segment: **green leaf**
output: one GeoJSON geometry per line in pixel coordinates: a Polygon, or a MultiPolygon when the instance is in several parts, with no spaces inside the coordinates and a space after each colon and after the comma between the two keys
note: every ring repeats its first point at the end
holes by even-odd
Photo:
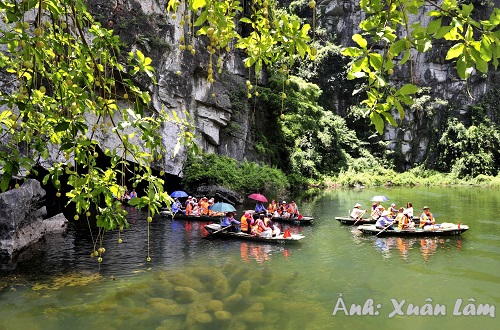
{"type": "Polygon", "coordinates": [[[377,112],[373,111],[370,114],[370,119],[373,124],[380,135],[383,134],[384,128],[384,124],[383,120],[379,114],[377,112]]]}
{"type": "Polygon", "coordinates": [[[404,95],[407,95],[414,94],[418,91],[418,87],[412,84],[405,84],[405,85],[400,88],[402,89],[399,89],[399,92],[404,95]]]}
{"type": "Polygon", "coordinates": [[[195,26],[199,26],[203,25],[206,21],[208,16],[208,10],[205,10],[201,12],[201,13],[198,17],[196,21],[195,21],[193,25],[195,26]]]}
{"type": "Polygon", "coordinates": [[[437,32],[441,26],[441,23],[442,19],[440,17],[439,19],[433,20],[429,22],[427,29],[427,33],[429,34],[433,34],[437,32]]]}
{"type": "Polygon", "coordinates": [[[69,128],[70,123],[68,122],[62,122],[60,123],[54,127],[54,131],[56,132],[60,132],[65,131],[69,128]]]}
{"type": "Polygon", "coordinates": [[[386,120],[388,122],[393,126],[396,127],[398,126],[396,121],[395,119],[390,112],[382,112],[381,114],[386,120]]]}
{"type": "Polygon", "coordinates": [[[353,47],[348,47],[343,50],[342,50],[341,54],[345,56],[352,57],[356,57],[361,55],[362,53],[362,52],[359,48],[353,47]]]}
{"type": "Polygon", "coordinates": [[[406,63],[410,57],[411,52],[410,49],[406,49],[405,53],[400,63],[398,64],[401,65],[402,65],[406,63]]]}
{"type": "Polygon", "coordinates": [[[206,0],[193,0],[192,4],[192,8],[195,10],[196,10],[205,6],[206,6],[206,0]]]}
{"type": "Polygon", "coordinates": [[[462,56],[457,62],[456,66],[457,68],[457,72],[461,79],[467,79],[468,75],[467,74],[467,64],[462,56]]]}
{"type": "Polygon", "coordinates": [[[4,172],[2,176],[2,180],[0,183],[0,189],[3,193],[4,192],[8,189],[9,183],[12,177],[12,174],[9,172],[4,172]]]}
{"type": "Polygon", "coordinates": [[[448,60],[459,57],[461,55],[462,55],[464,48],[464,44],[460,43],[456,43],[458,44],[453,45],[448,51],[445,59],[448,60]]]}
{"type": "Polygon", "coordinates": [[[369,53],[370,63],[373,68],[375,68],[375,70],[380,71],[382,70],[382,64],[383,60],[381,55],[377,53],[369,53]]]}
{"type": "Polygon", "coordinates": [[[352,36],[352,40],[356,42],[361,48],[366,49],[367,45],[367,41],[359,34],[355,34],[352,36]]]}
{"type": "Polygon", "coordinates": [[[434,35],[435,40],[436,39],[440,39],[444,37],[452,28],[452,26],[441,26],[438,30],[434,35]]]}

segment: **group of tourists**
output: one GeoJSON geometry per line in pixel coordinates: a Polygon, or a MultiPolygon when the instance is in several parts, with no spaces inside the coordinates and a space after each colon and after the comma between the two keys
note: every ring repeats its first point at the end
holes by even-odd
{"type": "MultiPolygon", "coordinates": [[[[392,224],[397,224],[399,230],[404,229],[414,229],[416,226],[413,220],[414,212],[411,201],[406,204],[406,208],[402,207],[396,208],[396,206],[393,202],[387,211],[379,202],[374,202],[371,209],[370,216],[371,219],[376,220],[375,227],[382,229],[392,229],[392,224]]],[[[432,229],[438,227],[435,223],[435,219],[428,206],[424,206],[421,214],[419,218],[419,227],[423,229],[432,229]]],[[[354,219],[360,219],[369,210],[362,210],[361,208],[362,204],[356,203],[350,215],[354,219]]]]}
{"type": "Polygon", "coordinates": [[[122,202],[127,202],[132,199],[138,197],[137,193],[135,189],[132,189],[132,191],[129,191],[125,186],[123,196],[118,196],[117,198],[122,202]]]}
{"type": "Polygon", "coordinates": [[[180,202],[178,198],[175,198],[171,206],[173,214],[179,213],[183,213],[187,215],[198,216],[206,215],[209,216],[219,216],[218,212],[213,212],[210,208],[214,203],[214,198],[203,197],[198,200],[196,197],[188,196],[186,201],[185,201],[184,205],[180,202]]]}
{"type": "Polygon", "coordinates": [[[272,222],[270,217],[266,214],[252,213],[250,211],[246,211],[239,221],[234,218],[235,212],[230,212],[226,213],[226,216],[222,219],[221,227],[228,231],[236,232],[240,231],[247,234],[252,235],[263,237],[275,237],[280,235],[281,231],[279,227],[274,223],[272,222]]]}
{"type": "Polygon", "coordinates": [[[267,210],[264,206],[262,202],[257,202],[255,209],[255,212],[261,214],[267,214],[268,216],[275,217],[290,218],[299,217],[300,213],[297,205],[293,200],[288,204],[284,200],[279,206],[276,200],[272,200],[269,204],[267,210]]]}

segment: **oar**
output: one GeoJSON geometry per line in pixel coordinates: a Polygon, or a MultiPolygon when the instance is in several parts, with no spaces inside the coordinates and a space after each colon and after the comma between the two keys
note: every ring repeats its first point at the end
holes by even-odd
{"type": "Polygon", "coordinates": [[[356,225],[362,218],[362,216],[366,213],[366,209],[364,212],[359,215],[359,217],[353,225],[356,225]]]}
{"type": "Polygon", "coordinates": [[[377,236],[388,229],[393,223],[391,223],[384,228],[378,233],[375,235],[377,236]]]}
{"type": "Polygon", "coordinates": [[[204,237],[205,238],[206,238],[217,233],[222,231],[232,226],[232,224],[229,225],[229,226],[222,228],[221,229],[211,233],[208,233],[210,234],[204,237]]]}

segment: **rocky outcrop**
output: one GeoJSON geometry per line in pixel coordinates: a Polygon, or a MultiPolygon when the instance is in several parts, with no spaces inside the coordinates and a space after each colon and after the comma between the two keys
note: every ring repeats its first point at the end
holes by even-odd
{"type": "Polygon", "coordinates": [[[216,202],[224,202],[229,203],[235,205],[243,204],[243,200],[242,196],[235,192],[221,186],[211,185],[213,186],[202,186],[198,187],[197,192],[200,196],[214,197],[216,202]]]}
{"type": "Polygon", "coordinates": [[[42,205],[46,194],[37,180],[29,179],[18,188],[0,194],[0,258],[5,257],[9,258],[31,244],[40,240],[45,235],[51,233],[61,233],[65,231],[67,226],[67,221],[64,216],[60,214],[48,219],[44,219],[47,213],[46,207],[42,205]]]}

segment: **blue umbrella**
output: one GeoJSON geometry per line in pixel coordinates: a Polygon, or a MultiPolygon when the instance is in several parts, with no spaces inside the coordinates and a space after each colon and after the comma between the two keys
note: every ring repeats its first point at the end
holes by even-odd
{"type": "Polygon", "coordinates": [[[222,213],[231,212],[236,212],[236,210],[233,205],[226,203],[222,202],[218,202],[209,207],[209,209],[215,212],[224,212],[222,213]]]}
{"type": "Polygon", "coordinates": [[[371,201],[378,202],[384,202],[389,201],[389,198],[385,196],[381,195],[377,195],[379,196],[375,196],[371,198],[371,201]]]}
{"type": "Polygon", "coordinates": [[[176,191],[172,192],[170,196],[176,198],[188,197],[188,194],[186,192],[182,191],[176,191]]]}

